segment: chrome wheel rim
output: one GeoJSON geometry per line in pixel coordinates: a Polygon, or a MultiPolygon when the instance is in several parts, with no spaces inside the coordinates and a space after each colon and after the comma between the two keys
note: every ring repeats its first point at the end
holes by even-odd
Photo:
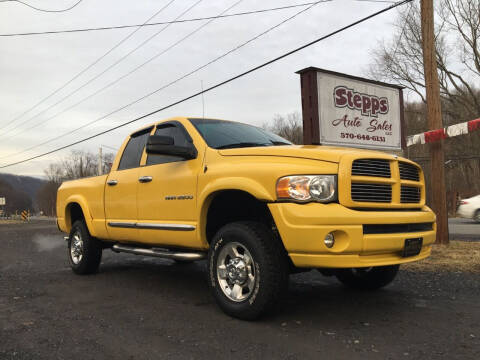
{"type": "Polygon", "coordinates": [[[256,281],[255,270],[255,264],[253,258],[247,248],[238,242],[232,242],[226,244],[220,251],[217,260],[217,279],[220,287],[227,298],[235,302],[240,302],[245,300],[253,293],[256,281]]]}
{"type": "Polygon", "coordinates": [[[81,235],[82,234],[78,231],[72,235],[70,246],[70,256],[72,261],[75,265],[79,264],[83,257],[83,241],[81,235]]]}

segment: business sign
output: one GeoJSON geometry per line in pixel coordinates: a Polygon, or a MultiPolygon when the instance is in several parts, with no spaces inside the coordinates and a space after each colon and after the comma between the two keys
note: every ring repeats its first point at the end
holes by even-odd
{"type": "Polygon", "coordinates": [[[6,204],[5,197],[0,197],[0,206],[4,206],[6,204]]]}
{"type": "Polygon", "coordinates": [[[389,150],[400,150],[402,146],[402,122],[403,103],[401,87],[315,68],[308,68],[300,72],[302,79],[302,102],[304,121],[304,131],[311,131],[313,134],[304,134],[305,143],[316,143],[330,145],[389,150]],[[310,100],[315,95],[314,101],[310,100]],[[311,108],[306,108],[309,104],[311,108]]]}

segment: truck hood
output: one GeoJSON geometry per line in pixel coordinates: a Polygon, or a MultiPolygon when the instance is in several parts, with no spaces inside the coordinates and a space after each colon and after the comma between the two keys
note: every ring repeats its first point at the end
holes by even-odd
{"type": "Polygon", "coordinates": [[[367,157],[371,156],[378,157],[379,155],[383,157],[392,157],[395,155],[389,155],[382,152],[355,148],[312,145],[289,145],[285,146],[251,147],[219,150],[219,153],[224,156],[270,156],[289,157],[319,160],[338,163],[343,155],[352,154],[361,157],[367,157]]]}

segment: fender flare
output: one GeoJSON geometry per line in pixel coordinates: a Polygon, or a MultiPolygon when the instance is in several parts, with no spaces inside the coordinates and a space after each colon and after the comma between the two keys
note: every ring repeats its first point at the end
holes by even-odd
{"type": "Polygon", "coordinates": [[[199,205],[198,211],[199,227],[199,231],[197,233],[200,238],[201,242],[208,246],[206,239],[206,222],[208,210],[213,199],[216,194],[223,191],[229,191],[229,190],[245,192],[260,201],[270,202],[275,201],[274,194],[272,194],[260,183],[250,178],[242,177],[229,177],[225,178],[221,178],[208,183],[199,195],[197,200],[199,205]]]}
{"type": "Polygon", "coordinates": [[[89,232],[93,236],[95,236],[94,228],[92,222],[93,219],[90,212],[86,199],[81,195],[72,195],[67,198],[66,202],[65,211],[65,220],[68,228],[70,231],[72,224],[71,220],[71,216],[69,208],[71,205],[75,203],[79,205],[81,209],[84,216],[85,222],[89,232]]]}

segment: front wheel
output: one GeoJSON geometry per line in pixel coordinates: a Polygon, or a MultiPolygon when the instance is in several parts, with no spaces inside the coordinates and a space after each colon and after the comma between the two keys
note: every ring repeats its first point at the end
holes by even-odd
{"type": "Polygon", "coordinates": [[[234,222],[224,226],[217,232],[210,245],[208,261],[209,267],[209,284],[216,301],[223,311],[231,316],[246,320],[254,320],[266,311],[272,309],[287,287],[288,279],[288,262],[283,248],[270,229],[263,224],[254,222],[234,222]]]}
{"type": "Polygon", "coordinates": [[[77,274],[83,275],[97,272],[102,256],[102,245],[100,241],[90,235],[84,221],[76,221],[72,226],[68,242],[68,255],[72,270],[77,274]]]}
{"type": "Polygon", "coordinates": [[[399,265],[393,265],[389,266],[385,266],[362,268],[357,268],[341,269],[337,270],[335,275],[340,282],[349,287],[364,290],[375,290],[383,287],[391,283],[397,275],[399,269],[399,265]]]}

